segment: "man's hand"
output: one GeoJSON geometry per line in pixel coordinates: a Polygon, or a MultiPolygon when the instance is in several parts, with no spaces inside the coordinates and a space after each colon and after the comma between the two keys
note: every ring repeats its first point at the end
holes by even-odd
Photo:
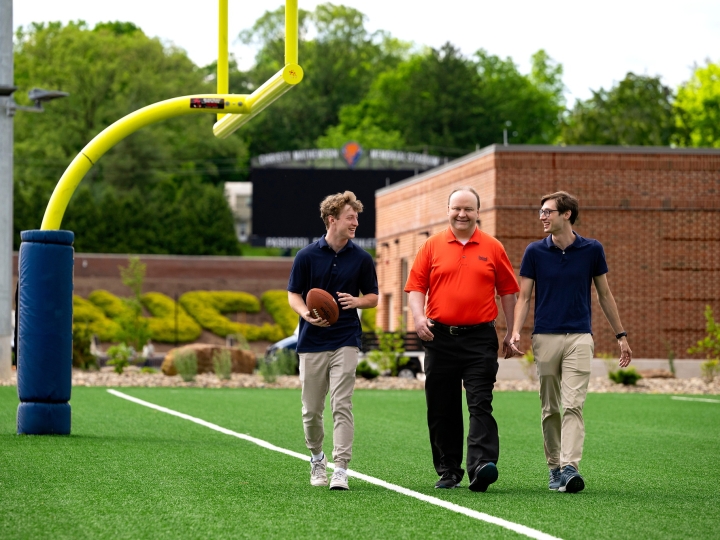
{"type": "Polygon", "coordinates": [[[347,293],[338,292],[337,295],[338,295],[339,303],[344,310],[361,308],[360,299],[351,295],[347,293]]]}
{"type": "Polygon", "coordinates": [[[505,343],[503,343],[503,351],[506,355],[505,358],[509,358],[515,356],[524,356],[525,353],[518,348],[517,345],[520,340],[520,336],[519,332],[513,332],[512,336],[509,342],[510,355],[505,350],[505,343]]]}
{"type": "Polygon", "coordinates": [[[419,338],[424,341],[431,341],[434,339],[434,335],[430,329],[435,325],[425,317],[423,317],[415,320],[415,326],[416,332],[419,338]]]}
{"type": "Polygon", "coordinates": [[[631,362],[632,358],[632,352],[627,341],[626,337],[622,337],[618,342],[620,347],[621,354],[619,362],[619,367],[623,368],[627,367],[631,362]]]}
{"type": "Polygon", "coordinates": [[[324,327],[329,327],[330,325],[327,320],[320,318],[321,317],[315,318],[311,317],[310,310],[301,315],[305,321],[315,326],[324,327]]]}

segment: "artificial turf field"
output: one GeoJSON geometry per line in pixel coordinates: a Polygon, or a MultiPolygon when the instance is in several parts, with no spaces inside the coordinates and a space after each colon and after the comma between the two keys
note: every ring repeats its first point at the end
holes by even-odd
{"type": "MultiPolygon", "coordinates": [[[[103,388],[73,388],[73,434],[68,437],[15,435],[16,388],[3,386],[0,393],[0,538],[432,538],[522,538],[520,534],[351,477],[349,493],[309,486],[309,463],[111,395],[103,388]]],[[[353,402],[356,428],[352,470],[561,538],[720,538],[720,403],[677,401],[666,395],[589,394],[585,409],[587,436],[581,470],[588,486],[576,495],[548,492],[539,421],[539,401],[536,393],[496,392],[494,403],[501,436],[500,479],[485,493],[471,493],[464,478],[461,490],[436,490],[425,421],[424,393],[417,391],[356,391],[353,402]]],[[[121,392],[263,440],[306,455],[300,415],[300,395],[298,390],[228,389],[128,388],[121,392]]],[[[326,414],[326,432],[331,433],[330,414],[326,414]]],[[[326,453],[331,454],[331,440],[326,440],[326,453]]]]}

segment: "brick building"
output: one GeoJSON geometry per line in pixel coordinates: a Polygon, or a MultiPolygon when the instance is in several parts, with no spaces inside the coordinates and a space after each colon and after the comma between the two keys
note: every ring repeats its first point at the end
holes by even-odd
{"type": "MultiPolygon", "coordinates": [[[[608,280],[636,358],[667,358],[670,350],[679,358],[688,358],[687,349],[705,335],[704,307],[711,304],[717,319],[720,315],[720,150],[635,147],[565,147],[520,145],[516,146],[490,146],[433,170],[376,191],[376,212],[377,263],[381,297],[377,321],[386,331],[406,323],[408,331],[413,329],[412,317],[407,306],[407,295],[402,290],[417,250],[427,236],[447,228],[447,198],[452,189],[466,184],[475,188],[481,197],[480,228],[502,241],[519,278],[519,267],[526,245],[544,236],[537,215],[541,195],[564,189],[580,199],[580,214],[573,228],[582,236],[596,238],[604,245],[609,269],[608,280]]],[[[597,353],[618,351],[614,337],[593,293],[593,327],[597,353]]],[[[532,308],[523,332],[521,347],[528,347],[532,318],[532,308]]],[[[498,335],[505,334],[505,322],[501,314],[498,318],[498,335]]]]}

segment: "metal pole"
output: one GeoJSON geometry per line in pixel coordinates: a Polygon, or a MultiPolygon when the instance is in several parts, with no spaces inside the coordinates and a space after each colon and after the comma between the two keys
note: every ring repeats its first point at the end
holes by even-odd
{"type": "MultiPolygon", "coordinates": [[[[13,117],[6,114],[6,105],[12,96],[0,97],[0,379],[9,380],[11,375],[11,340],[12,330],[11,325],[12,295],[12,252],[13,222],[13,117]]],[[[0,86],[12,86],[14,77],[13,68],[13,0],[0,0],[0,86]]]]}

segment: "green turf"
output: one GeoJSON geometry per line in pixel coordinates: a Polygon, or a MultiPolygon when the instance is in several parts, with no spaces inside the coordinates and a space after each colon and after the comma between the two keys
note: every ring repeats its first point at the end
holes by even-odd
{"type": "MultiPolygon", "coordinates": [[[[100,387],[73,389],[73,434],[68,437],[15,436],[16,389],[0,387],[0,538],[429,538],[512,538],[517,534],[352,478],[350,493],[310,487],[307,463],[112,396],[100,387]]],[[[539,425],[539,402],[535,393],[497,393],[494,401],[501,437],[500,480],[483,495],[465,489],[434,491],[435,474],[431,463],[422,391],[356,391],[355,399],[356,438],[351,468],[407,488],[521,524],[561,538],[716,538],[720,529],[718,446],[720,439],[720,404],[673,401],[665,395],[591,394],[586,405],[586,448],[581,468],[589,487],[577,496],[548,492],[539,425]]],[[[305,454],[298,390],[159,389],[131,388],[123,392],[305,454]]]]}

